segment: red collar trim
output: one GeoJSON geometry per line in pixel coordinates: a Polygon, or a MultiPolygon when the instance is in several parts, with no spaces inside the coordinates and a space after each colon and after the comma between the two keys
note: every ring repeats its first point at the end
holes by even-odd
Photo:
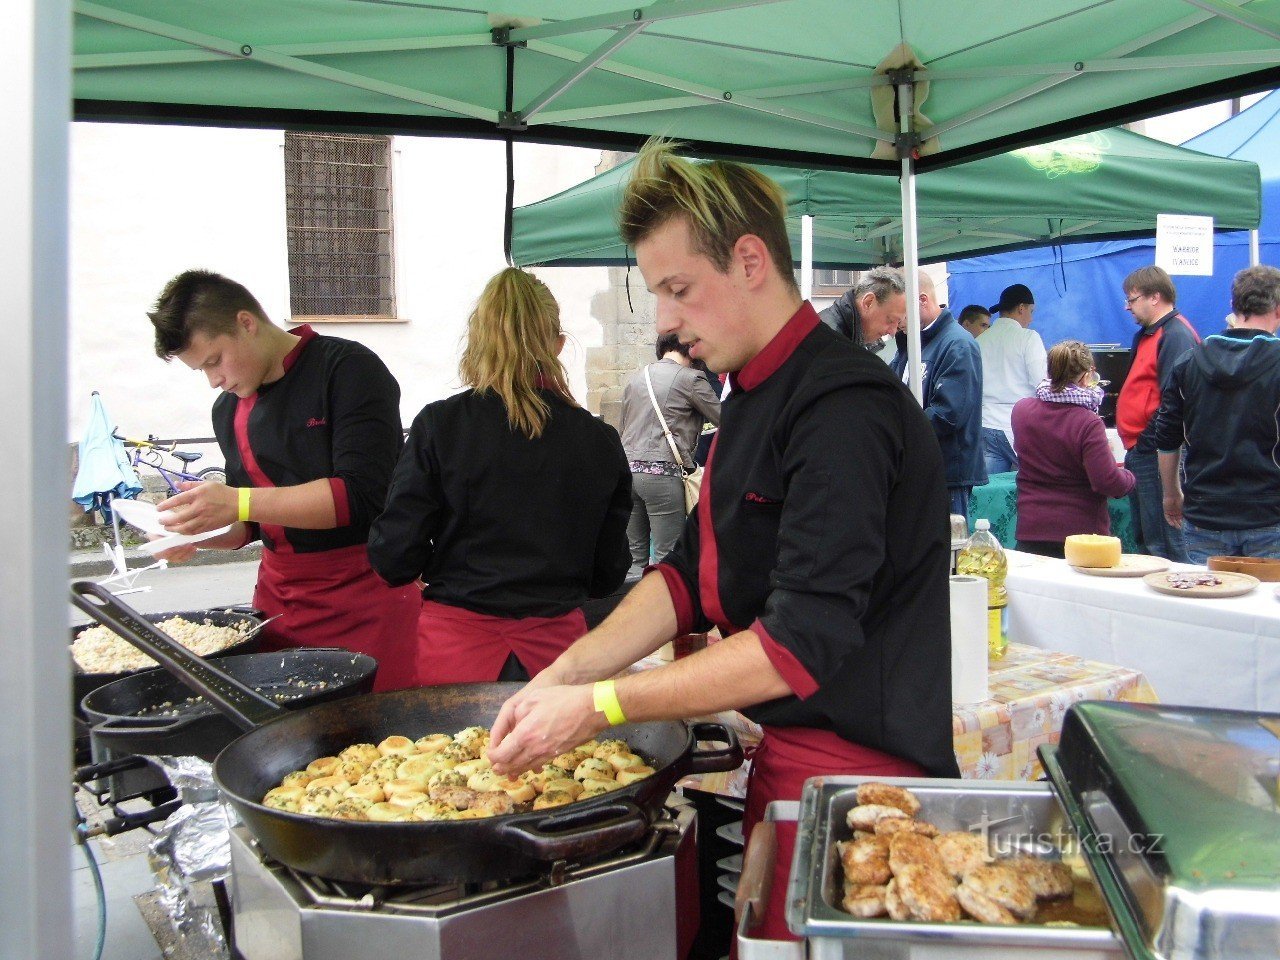
{"type": "Polygon", "coordinates": [[[303,350],[310,342],[318,336],[309,324],[304,324],[287,332],[299,337],[299,341],[283,359],[282,363],[284,372],[287,373],[295,363],[303,350]]]}
{"type": "Polygon", "coordinates": [[[820,321],[816,312],[808,301],[804,301],[796,312],[773,339],[739,371],[731,375],[733,391],[750,391],[763,383],[786,362],[804,338],[816,328],[820,321]]]}

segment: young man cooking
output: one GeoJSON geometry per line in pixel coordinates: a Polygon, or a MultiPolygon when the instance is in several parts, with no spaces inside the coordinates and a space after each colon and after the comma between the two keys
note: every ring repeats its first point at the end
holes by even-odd
{"type": "MultiPolygon", "coordinates": [[[[370,655],[380,662],[375,689],[388,690],[415,685],[416,624],[422,600],[414,586],[391,588],[370,568],[366,546],[370,523],[382,510],[389,480],[402,445],[398,384],[379,358],[361,344],[317,334],[306,324],[288,332],[272,324],[252,294],[242,285],[212,272],[191,270],[168,282],[149,316],[155,329],[155,351],[164,360],[176,357],[222,392],[214,403],[211,417],[231,486],[213,482],[193,483],[158,506],[171,532],[193,535],[231,524],[231,531],[200,543],[200,547],[230,549],[261,538],[264,548],[253,603],[268,616],[284,615],[265,629],[265,649],[336,646],[370,655]]],[[[166,556],[172,560],[188,559],[195,549],[181,546],[166,556]]]]}
{"type": "MultiPolygon", "coordinates": [[[[743,830],[749,832],[771,800],[798,798],[804,779],[821,774],[958,776],[951,737],[947,498],[940,447],[920,407],[886,365],[821,323],[793,280],[781,189],[753,169],[732,163],[692,164],[675,156],[671,144],[650,142],[641,153],[623,200],[620,222],[648,287],[657,297],[657,332],[677,334],[714,371],[728,371],[732,385],[706,468],[701,498],[673,552],[646,575],[607,621],[579,641],[503,707],[495,724],[489,755],[499,773],[527,769],[598,734],[611,723],[684,718],[740,708],[766,731],[753,763],[743,830]],[[715,624],[725,639],[681,661],[614,681],[607,680],[672,637],[715,624]]],[[[781,911],[793,835],[781,829],[773,903],[760,936],[788,937],[781,911]]]]}

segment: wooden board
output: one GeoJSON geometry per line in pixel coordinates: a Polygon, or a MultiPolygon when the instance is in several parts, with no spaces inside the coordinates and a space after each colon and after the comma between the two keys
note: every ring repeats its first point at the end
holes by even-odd
{"type": "Polygon", "coordinates": [[[1186,588],[1177,588],[1169,585],[1169,577],[1186,574],[1161,572],[1146,575],[1143,579],[1147,585],[1158,592],[1170,595],[1197,598],[1224,598],[1246,595],[1258,587],[1259,581],[1252,576],[1221,571],[1208,572],[1220,580],[1220,585],[1199,585],[1186,588]]]}
{"type": "Polygon", "coordinates": [[[1161,557],[1137,554],[1122,554],[1119,564],[1114,567],[1082,567],[1073,565],[1072,569],[1081,574],[1103,577],[1137,577],[1168,570],[1171,562],[1161,557]]]}

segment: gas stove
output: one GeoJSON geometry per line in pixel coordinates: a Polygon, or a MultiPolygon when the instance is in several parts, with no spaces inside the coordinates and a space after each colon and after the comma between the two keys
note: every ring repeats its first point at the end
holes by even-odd
{"type": "Polygon", "coordinates": [[[394,957],[398,960],[557,960],[626,958],[630,960],[681,960],[686,957],[698,928],[696,817],[692,805],[674,795],[648,835],[637,844],[589,862],[555,862],[540,876],[502,883],[383,887],[336,882],[295,871],[265,858],[243,825],[231,830],[231,947],[238,960],[346,960],[360,956],[394,957]]]}

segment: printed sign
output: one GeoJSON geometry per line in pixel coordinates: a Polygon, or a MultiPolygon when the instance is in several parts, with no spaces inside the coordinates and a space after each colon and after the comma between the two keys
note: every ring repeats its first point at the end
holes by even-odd
{"type": "Polygon", "coordinates": [[[1157,214],[1155,263],[1171,275],[1208,276],[1213,275],[1213,217],[1203,216],[1157,214]]]}

